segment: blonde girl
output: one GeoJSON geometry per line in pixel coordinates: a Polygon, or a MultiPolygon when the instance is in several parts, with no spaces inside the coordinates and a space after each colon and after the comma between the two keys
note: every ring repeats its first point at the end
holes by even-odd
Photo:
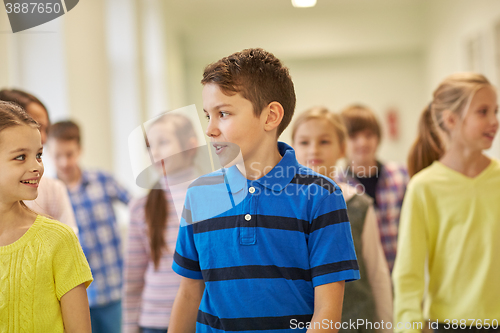
{"type": "Polygon", "coordinates": [[[0,332],[20,332],[91,333],[90,318],[86,290],[92,279],[90,269],[82,250],[74,233],[69,227],[59,222],[37,214],[27,208],[23,201],[36,199],[38,192],[38,185],[44,170],[41,156],[43,151],[38,123],[16,104],[0,101],[0,298],[0,332]]]}
{"type": "Polygon", "coordinates": [[[483,75],[472,73],[458,73],[447,77],[434,92],[432,101],[421,116],[421,130],[409,156],[409,168],[414,175],[411,180],[403,203],[398,244],[398,253],[393,274],[395,297],[395,322],[408,323],[395,327],[397,332],[421,332],[424,320],[431,320],[435,331],[444,332],[454,329],[472,330],[489,328],[488,332],[494,331],[500,319],[500,286],[498,282],[500,271],[500,204],[500,162],[483,154],[484,150],[490,148],[499,127],[497,97],[495,89],[483,75]]]}
{"type": "MultiPolygon", "coordinates": [[[[360,319],[372,322],[392,322],[392,301],[391,284],[388,265],[382,247],[372,201],[366,194],[356,193],[356,189],[345,183],[338,183],[342,190],[345,198],[359,267],[361,276],[360,280],[346,284],[345,289],[342,322],[356,321],[360,319]]],[[[343,156],[346,148],[346,129],[339,115],[330,112],[325,108],[318,107],[307,110],[298,116],[294,123],[292,130],[292,140],[298,162],[325,176],[335,180],[337,171],[336,166],[337,160],[343,156]]],[[[366,329],[362,325],[357,328],[343,327],[340,332],[375,332],[375,329],[366,329]]],[[[391,332],[390,328],[378,326],[381,332],[391,332]]]]}

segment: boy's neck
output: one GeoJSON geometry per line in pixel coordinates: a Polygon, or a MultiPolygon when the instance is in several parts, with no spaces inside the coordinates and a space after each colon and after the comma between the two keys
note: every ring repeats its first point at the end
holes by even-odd
{"type": "Polygon", "coordinates": [[[440,159],[439,161],[448,167],[468,177],[473,178],[480,174],[490,163],[491,160],[480,151],[477,150],[473,151],[467,149],[463,147],[459,147],[453,144],[445,153],[440,159]]]}
{"type": "Polygon", "coordinates": [[[378,170],[378,164],[376,160],[375,159],[369,162],[360,164],[355,162],[356,161],[352,161],[352,167],[351,165],[352,170],[351,172],[358,178],[365,178],[375,176],[379,174],[380,170],[378,170]]]}
{"type": "Polygon", "coordinates": [[[67,187],[71,189],[76,187],[81,181],[82,173],[80,168],[78,166],[72,173],[68,174],[59,174],[58,172],[58,178],[64,182],[67,187]]]}
{"type": "Polygon", "coordinates": [[[260,178],[264,176],[272,170],[280,161],[282,157],[280,154],[276,142],[272,145],[261,145],[261,149],[260,149],[251,156],[244,158],[244,168],[245,172],[242,171],[243,167],[241,164],[237,164],[238,169],[245,175],[247,179],[251,180],[255,180],[260,178]]]}

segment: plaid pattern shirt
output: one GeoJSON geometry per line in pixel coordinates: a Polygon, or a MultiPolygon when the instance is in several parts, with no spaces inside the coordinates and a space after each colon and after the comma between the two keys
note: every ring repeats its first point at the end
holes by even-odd
{"type": "Polygon", "coordinates": [[[100,171],[82,171],[81,182],[77,187],[67,191],[75,213],[76,220],[79,230],[79,237],[82,248],[91,268],[94,280],[87,290],[90,306],[101,306],[120,300],[122,291],[122,278],[123,260],[120,233],[112,204],[117,200],[127,204],[131,198],[128,192],[113,179],[110,175],[100,171]]]}
{"type": "MultiPolygon", "coordinates": [[[[382,246],[391,272],[393,268],[397,250],[397,242],[400,214],[404,196],[409,179],[408,173],[406,167],[395,163],[381,164],[381,170],[379,170],[379,177],[376,189],[376,203],[375,210],[379,227],[382,246]]],[[[357,180],[349,169],[337,176],[337,181],[344,182],[359,189],[361,183],[357,180]]]]}

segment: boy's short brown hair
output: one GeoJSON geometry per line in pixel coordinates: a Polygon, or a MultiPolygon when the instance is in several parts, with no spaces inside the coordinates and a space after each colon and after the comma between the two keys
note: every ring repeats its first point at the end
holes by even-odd
{"type": "Polygon", "coordinates": [[[205,68],[201,82],[204,85],[211,83],[217,84],[224,94],[229,95],[240,93],[243,97],[251,102],[253,106],[255,116],[259,116],[264,108],[270,103],[275,101],[281,104],[284,110],[284,115],[277,132],[278,137],[290,123],[295,109],[296,98],[293,83],[289,74],[289,70],[272,54],[260,48],[253,48],[237,52],[216,62],[209,65],[205,68]]]}
{"type": "Polygon", "coordinates": [[[357,133],[361,131],[368,130],[372,131],[378,138],[380,143],[381,137],[381,128],[379,123],[376,117],[374,112],[369,108],[363,105],[359,104],[355,104],[347,107],[341,111],[341,117],[346,127],[348,135],[351,137],[357,133]]]}
{"type": "Polygon", "coordinates": [[[74,122],[69,120],[67,121],[61,121],[54,124],[49,127],[48,132],[48,139],[55,139],[65,141],[76,141],[80,146],[81,139],[79,126],[74,122]]]}

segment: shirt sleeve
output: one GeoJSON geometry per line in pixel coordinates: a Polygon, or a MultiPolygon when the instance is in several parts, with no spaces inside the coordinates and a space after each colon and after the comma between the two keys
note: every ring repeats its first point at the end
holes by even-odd
{"type": "Polygon", "coordinates": [[[93,280],[89,265],[77,238],[73,231],[65,226],[54,231],[56,235],[54,241],[55,244],[52,264],[56,294],[58,300],[69,291],[83,283],[87,288],[93,280]]]}
{"type": "Polygon", "coordinates": [[[149,258],[148,252],[145,246],[144,237],[146,237],[143,227],[145,223],[144,218],[144,213],[143,205],[136,201],[132,201],[130,205],[131,219],[130,224],[128,229],[127,246],[125,250],[124,263],[123,307],[123,327],[124,333],[140,333],[139,323],[139,319],[141,307],[141,297],[145,283],[145,273],[147,269],[149,258]]]}
{"type": "MultiPolygon", "coordinates": [[[[403,203],[398,240],[398,251],[393,272],[394,291],[395,295],[394,304],[394,322],[412,323],[416,322],[423,323],[422,304],[425,285],[425,279],[424,275],[427,252],[427,232],[426,227],[427,223],[425,215],[424,204],[410,183],[410,184],[403,203]]],[[[414,329],[406,329],[401,329],[395,331],[408,333],[413,332],[420,332],[420,330],[414,329]]]]}
{"type": "Polygon", "coordinates": [[[180,226],[177,239],[172,268],[175,272],[181,276],[193,279],[203,279],[199,262],[199,257],[194,240],[191,210],[189,198],[189,191],[188,191],[180,223],[180,226]]]}
{"type": "Polygon", "coordinates": [[[55,180],[54,189],[54,196],[57,200],[56,206],[58,211],[54,218],[72,228],[72,229],[78,237],[78,229],[75,218],[73,208],[71,204],[67,190],[64,184],[60,180],[55,180]]]}
{"type": "MultiPolygon", "coordinates": [[[[392,285],[388,265],[383,251],[375,213],[371,204],[367,212],[361,237],[362,237],[363,250],[362,253],[366,269],[369,284],[373,293],[376,306],[376,312],[379,320],[383,320],[385,323],[392,322],[393,299],[392,296],[392,285]]],[[[380,331],[389,333],[393,331],[392,329],[386,329],[380,331]]]]}
{"type": "Polygon", "coordinates": [[[106,189],[108,193],[109,196],[114,200],[118,200],[124,203],[124,204],[128,204],[130,201],[132,197],[131,196],[126,189],[122,186],[110,175],[106,175],[107,180],[106,189]]]}
{"type": "Polygon", "coordinates": [[[336,186],[335,191],[323,198],[313,215],[311,223],[308,243],[312,282],[314,287],[325,284],[341,281],[351,281],[359,279],[360,277],[350,226],[347,214],[346,205],[340,188],[336,186]]]}

